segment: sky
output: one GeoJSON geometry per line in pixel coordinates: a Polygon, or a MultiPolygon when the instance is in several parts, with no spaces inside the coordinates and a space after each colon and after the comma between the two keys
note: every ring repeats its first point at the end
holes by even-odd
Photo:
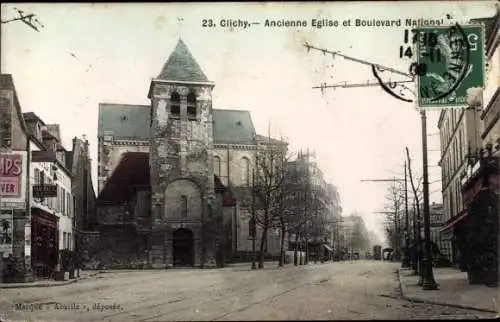
{"type": "MultiPolygon", "coordinates": [[[[421,122],[415,104],[398,100],[377,87],[340,88],[322,90],[311,88],[322,84],[375,82],[370,66],[304,48],[305,43],[406,72],[412,60],[399,58],[405,26],[354,26],[356,19],[366,20],[407,19],[441,19],[448,24],[495,15],[494,1],[424,2],[252,3],[190,3],[138,4],[128,3],[98,4],[84,3],[62,4],[1,4],[2,21],[17,17],[14,7],[35,15],[44,26],[37,32],[19,21],[2,24],[1,37],[1,73],[12,74],[23,112],[33,111],[47,123],[60,123],[64,146],[70,150],[72,137],[85,135],[90,142],[93,159],[94,186],[97,180],[97,124],[99,103],[148,104],[147,94],[151,80],[157,76],[181,36],[209,79],[214,82],[213,108],[250,110],[257,133],[266,134],[269,126],[273,135],[287,137],[291,150],[308,149],[314,150],[326,180],[339,188],[344,216],[356,212],[362,215],[368,228],[383,237],[381,215],[372,213],[384,209],[387,183],[360,182],[365,179],[401,178],[404,174],[405,146],[410,150],[415,176],[422,174],[421,122]],[[265,20],[307,20],[306,27],[265,27],[265,20]],[[221,26],[221,22],[230,19],[261,23],[246,28],[221,26]],[[339,26],[318,28],[312,26],[312,19],[338,20],[339,26]],[[214,27],[203,27],[203,20],[214,22],[214,27]],[[345,20],[351,20],[351,26],[342,26],[345,20]]],[[[428,111],[427,119],[430,201],[441,202],[441,171],[437,164],[440,156],[437,122],[439,111],[428,111]]],[[[403,80],[392,73],[383,80],[403,80]]]]}

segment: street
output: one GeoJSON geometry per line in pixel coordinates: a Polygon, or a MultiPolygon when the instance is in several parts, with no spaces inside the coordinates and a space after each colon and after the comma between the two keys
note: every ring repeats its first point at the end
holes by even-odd
{"type": "Polygon", "coordinates": [[[400,294],[396,271],[400,264],[374,261],[353,261],[280,268],[268,265],[264,270],[252,271],[249,265],[210,270],[189,269],[110,272],[97,275],[91,278],[64,286],[14,289],[2,289],[0,295],[0,316],[8,321],[42,320],[47,321],[123,321],[270,320],[365,319],[457,319],[494,317],[492,314],[436,305],[411,303],[403,299],[400,294]]]}

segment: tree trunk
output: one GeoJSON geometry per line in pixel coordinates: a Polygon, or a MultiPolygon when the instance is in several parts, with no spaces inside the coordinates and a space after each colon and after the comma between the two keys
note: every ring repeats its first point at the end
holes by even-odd
{"type": "Polygon", "coordinates": [[[284,247],[285,237],[286,232],[284,228],[282,228],[281,231],[281,239],[280,250],[279,267],[283,267],[284,266],[285,256],[285,251],[284,247]]]}
{"type": "Polygon", "coordinates": [[[258,268],[260,269],[264,268],[264,256],[265,244],[264,244],[266,240],[268,228],[267,225],[263,227],[263,231],[262,233],[260,247],[259,251],[259,255],[258,268]]]}
{"type": "Polygon", "coordinates": [[[298,257],[297,248],[298,238],[298,234],[295,234],[295,239],[294,256],[294,266],[297,266],[298,264],[298,257]]]}

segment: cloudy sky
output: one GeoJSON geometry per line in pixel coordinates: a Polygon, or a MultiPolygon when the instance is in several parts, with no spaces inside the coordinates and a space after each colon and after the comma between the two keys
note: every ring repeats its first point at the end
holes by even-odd
{"type": "MultiPolygon", "coordinates": [[[[258,133],[265,134],[269,125],[274,135],[283,135],[289,139],[292,149],[314,149],[327,180],[339,187],[345,216],[355,211],[362,214],[369,227],[381,233],[381,217],[372,213],[383,209],[386,183],[363,183],[361,179],[386,178],[403,175],[404,147],[409,146],[416,172],[421,173],[421,137],[420,118],[414,104],[397,100],[378,87],[340,88],[322,91],[311,87],[324,83],[364,83],[375,80],[369,66],[313,51],[308,52],[302,45],[306,40],[310,44],[407,72],[411,60],[399,58],[399,46],[403,45],[404,19],[443,19],[446,23],[463,22],[473,18],[494,16],[494,1],[442,2],[417,2],[363,3],[347,2],[315,4],[298,3],[154,4],[30,4],[2,5],[2,21],[15,17],[17,8],[36,15],[44,26],[38,33],[19,21],[1,25],[1,72],[13,75],[23,111],[33,111],[47,123],[60,123],[65,147],[71,149],[71,138],[85,134],[91,143],[94,165],[94,181],[97,176],[97,116],[99,103],[148,104],[147,93],[151,79],[157,75],[181,36],[210,80],[216,83],[213,95],[213,108],[250,110],[258,133]],[[363,27],[354,25],[356,19],[402,19],[402,27],[363,27]],[[265,20],[307,20],[307,27],[265,27],[265,20]],[[261,23],[245,29],[221,27],[221,21],[230,19],[261,23]],[[312,26],[312,19],[327,19],[339,22],[339,26],[319,28],[312,26]],[[215,27],[203,27],[203,19],[212,19],[215,27]],[[343,26],[344,20],[351,20],[351,26],[343,26]],[[178,22],[178,17],[183,19],[181,27],[178,22]]],[[[429,153],[431,201],[440,202],[439,136],[436,122],[439,111],[428,112],[429,153]]],[[[391,80],[401,80],[392,73],[391,80]]]]}

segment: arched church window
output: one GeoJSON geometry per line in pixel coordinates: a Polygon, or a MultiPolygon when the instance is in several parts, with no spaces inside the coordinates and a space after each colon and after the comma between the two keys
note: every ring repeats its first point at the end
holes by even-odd
{"type": "Polygon", "coordinates": [[[182,211],[181,216],[184,218],[188,217],[187,216],[188,211],[187,196],[183,195],[181,197],[181,203],[182,211]]]}
{"type": "Polygon", "coordinates": [[[187,113],[188,119],[196,119],[197,114],[196,103],[196,94],[192,91],[191,90],[187,96],[187,113]]]}
{"type": "Polygon", "coordinates": [[[221,169],[221,161],[220,157],[216,156],[214,156],[214,174],[220,177],[221,169]]]}
{"type": "Polygon", "coordinates": [[[250,183],[250,163],[248,158],[244,157],[241,160],[242,181],[242,184],[245,185],[249,185],[250,183]]]}
{"type": "Polygon", "coordinates": [[[171,116],[176,117],[180,117],[180,96],[177,92],[173,92],[171,95],[170,100],[170,110],[171,116]]]}

